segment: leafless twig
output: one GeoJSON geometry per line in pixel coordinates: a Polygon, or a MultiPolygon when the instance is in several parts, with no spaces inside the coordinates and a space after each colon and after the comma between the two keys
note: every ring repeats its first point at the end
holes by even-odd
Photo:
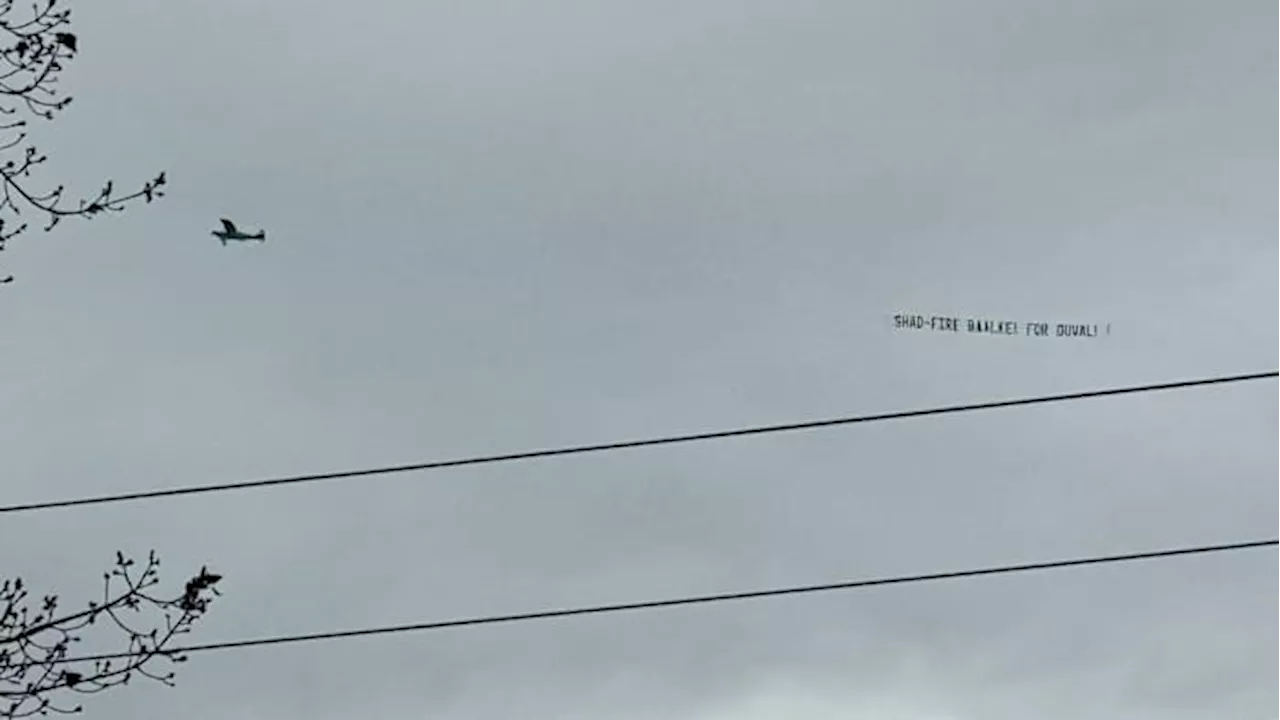
{"type": "MultiPolygon", "coordinates": [[[[0,0],[0,153],[21,149],[20,158],[0,163],[0,252],[5,249],[6,242],[29,228],[25,221],[9,228],[5,215],[21,216],[23,207],[33,208],[48,218],[43,230],[50,232],[63,218],[73,216],[92,218],[102,213],[122,211],[130,202],[141,198],[148,203],[164,194],[166,176],[163,172],[142,185],[141,189],[119,197],[110,179],[96,195],[72,199],[66,198],[64,184],[47,192],[30,189],[31,171],[49,159],[28,142],[28,120],[16,118],[22,111],[45,120],[51,120],[71,103],[72,96],[60,96],[57,86],[59,74],[79,50],[79,38],[68,30],[71,10],[58,7],[59,0],[43,0],[44,5],[32,5],[30,18],[14,19],[14,0],[0,0]]],[[[12,276],[5,276],[0,283],[12,282],[12,276]]]]}
{"type": "Polygon", "coordinates": [[[54,695],[93,694],[128,682],[136,674],[172,685],[174,672],[160,673],[154,670],[154,661],[161,657],[173,662],[186,662],[186,657],[166,649],[176,636],[189,632],[195,621],[206,612],[221,577],[204,568],[187,582],[180,596],[162,598],[151,594],[150,588],[158,584],[159,561],[153,550],[142,568],[135,567],[135,561],[118,552],[114,569],[105,574],[102,599],[77,612],[60,613],[57,595],[45,595],[37,605],[32,602],[22,579],[6,580],[0,586],[0,718],[20,718],[40,714],[81,712],[81,705],[65,706],[54,702],[54,695]],[[95,623],[125,638],[125,647],[117,661],[99,660],[85,667],[73,667],[66,661],[69,648],[95,623]],[[146,609],[161,614],[163,625],[156,622],[144,628],[135,619],[146,609]]]}

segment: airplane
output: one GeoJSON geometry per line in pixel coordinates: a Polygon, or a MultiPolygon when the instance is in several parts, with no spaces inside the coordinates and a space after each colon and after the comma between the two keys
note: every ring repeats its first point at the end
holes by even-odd
{"type": "Polygon", "coordinates": [[[263,230],[253,234],[246,233],[236,228],[233,222],[223,217],[220,221],[224,229],[220,231],[216,230],[210,233],[219,238],[224,247],[229,240],[236,241],[242,241],[257,240],[261,242],[265,242],[265,231],[263,230]]]}

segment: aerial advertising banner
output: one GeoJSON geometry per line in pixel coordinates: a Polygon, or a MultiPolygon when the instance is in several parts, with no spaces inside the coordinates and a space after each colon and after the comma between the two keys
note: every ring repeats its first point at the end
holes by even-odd
{"type": "Polygon", "coordinates": [[[892,323],[895,330],[1045,338],[1078,338],[1089,339],[1109,335],[1111,330],[1110,323],[1052,322],[1036,320],[1023,320],[997,319],[948,315],[929,315],[906,313],[893,314],[892,323]]]}

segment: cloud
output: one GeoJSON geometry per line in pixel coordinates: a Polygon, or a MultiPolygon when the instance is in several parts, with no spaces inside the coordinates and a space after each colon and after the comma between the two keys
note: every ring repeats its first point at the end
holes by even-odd
{"type": "MultiPolygon", "coordinates": [[[[144,209],[13,241],[4,261],[20,280],[0,293],[5,503],[475,455],[1270,369],[1275,365],[1274,3],[1082,2],[509,3],[219,4],[216,9],[128,0],[75,9],[82,55],[65,77],[76,104],[42,133],[51,175],[88,186],[169,171],[171,195],[144,209]],[[891,332],[887,318],[904,308],[1010,318],[1101,318],[1114,334],[1091,344],[891,332]],[[269,229],[268,244],[223,249],[207,232],[223,213],[269,229]]],[[[940,570],[1274,535],[1277,414],[1273,383],[1256,384],[802,433],[7,517],[0,524],[3,571],[86,600],[115,549],[159,551],[174,584],[204,563],[223,575],[224,592],[193,641],[224,640],[940,570]]],[[[201,654],[182,667],[176,692],[141,685],[91,699],[106,720],[172,710],[198,717],[872,717],[908,720],[1264,717],[1275,708],[1275,555],[1259,553],[699,609],[201,654]]]]}

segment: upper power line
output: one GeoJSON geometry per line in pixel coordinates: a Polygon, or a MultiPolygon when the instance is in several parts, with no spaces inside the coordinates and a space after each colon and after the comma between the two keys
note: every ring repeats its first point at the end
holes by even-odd
{"type": "MultiPolygon", "coordinates": [[[[992,566],[972,569],[866,579],[815,585],[783,587],[758,590],[616,604],[557,609],[514,614],[485,616],[396,626],[388,626],[239,640],[184,646],[165,650],[160,654],[171,656],[194,652],[310,642],[346,638],[551,619],[575,616],[625,612],[793,595],[810,594],[873,587],[1096,565],[1133,562],[1175,557],[1244,550],[1279,545],[1280,539],[1273,538],[1227,544],[1183,547],[1133,553],[1073,558],[1024,564],[992,566]]],[[[110,660],[130,657],[131,653],[112,653],[71,657],[58,660],[56,664],[110,660]]]]}
{"type": "Polygon", "coordinates": [[[198,494],[361,477],[580,454],[783,432],[1010,407],[1042,404],[1260,380],[1280,376],[1280,371],[1265,372],[1113,388],[912,410],[734,429],[600,444],[574,446],[447,460],[271,478],[247,481],[152,490],[0,506],[0,514],[198,494]]]}

